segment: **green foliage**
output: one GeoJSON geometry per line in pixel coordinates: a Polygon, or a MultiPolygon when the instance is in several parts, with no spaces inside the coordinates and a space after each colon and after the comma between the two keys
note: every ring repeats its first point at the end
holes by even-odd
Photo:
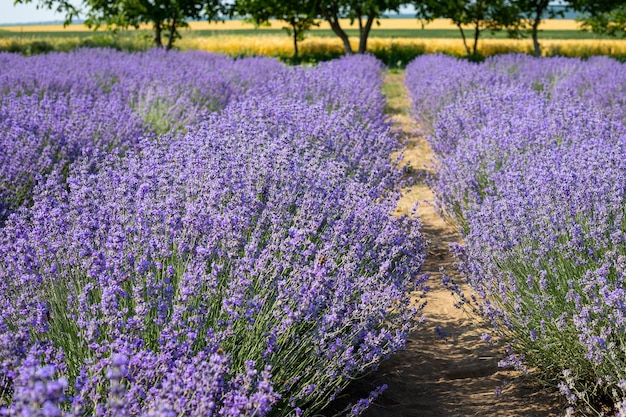
{"type": "Polygon", "coordinates": [[[78,43],[77,48],[109,48],[121,51],[145,51],[151,46],[149,42],[146,41],[145,37],[137,36],[121,36],[111,33],[97,34],[81,39],[78,43]]]}
{"type": "Polygon", "coordinates": [[[564,9],[549,8],[550,0],[515,0],[514,2],[519,18],[510,33],[512,37],[523,37],[526,31],[530,33],[533,40],[534,56],[541,56],[541,51],[538,39],[539,25],[543,19],[548,18],[552,19],[558,17],[564,17],[564,9]]]}
{"type": "Polygon", "coordinates": [[[171,49],[176,39],[180,38],[179,28],[188,27],[187,20],[204,18],[210,21],[219,19],[223,7],[218,0],[178,0],[174,1],[168,0],[86,0],[87,12],[87,18],[85,22],[88,26],[96,29],[103,26],[113,30],[131,27],[138,28],[141,23],[152,24],[154,29],[154,43],[158,48],[163,46],[162,35],[164,31],[168,40],[166,45],[167,49],[171,49]]]}
{"type": "MultiPolygon", "coordinates": [[[[162,37],[164,32],[167,39],[166,49],[171,49],[176,39],[180,38],[179,28],[188,27],[187,20],[196,19],[205,19],[209,21],[220,20],[227,8],[220,0],[86,0],[82,2],[84,9],[78,9],[66,0],[38,0],[38,7],[52,9],[65,14],[65,24],[68,24],[81,13],[86,17],[85,22],[87,26],[96,30],[104,26],[113,32],[131,27],[137,28],[142,24],[152,24],[154,31],[154,46],[159,47],[164,47],[162,37]]],[[[14,0],[16,4],[29,3],[33,0],[14,0]]]]}
{"type": "Polygon", "coordinates": [[[365,53],[367,50],[367,41],[373,24],[387,11],[398,11],[401,6],[409,3],[401,0],[319,0],[317,3],[318,7],[317,11],[318,15],[328,22],[335,34],[342,40],[346,53],[353,53],[346,31],[340,26],[340,18],[346,18],[350,19],[351,23],[358,21],[359,33],[359,42],[358,53],[365,53]]]}
{"type": "Polygon", "coordinates": [[[274,18],[287,23],[287,26],[283,27],[287,34],[293,38],[294,44],[294,58],[298,58],[298,42],[304,40],[306,32],[310,30],[313,26],[320,26],[316,20],[317,16],[315,12],[316,0],[292,0],[288,1],[266,0],[238,0],[235,4],[234,12],[245,17],[257,26],[268,24],[270,19],[274,18]]]}
{"type": "Polygon", "coordinates": [[[49,42],[42,40],[36,40],[24,43],[16,40],[12,40],[5,48],[0,49],[0,50],[4,49],[6,52],[19,53],[27,56],[51,52],[55,50],[54,45],[49,42]]]}
{"type": "Polygon", "coordinates": [[[487,56],[485,56],[479,52],[474,52],[466,57],[469,62],[480,63],[485,61],[486,57],[487,56]]]}
{"type": "Polygon", "coordinates": [[[626,37],[626,4],[622,4],[614,6],[616,7],[607,10],[599,9],[591,12],[582,19],[581,22],[585,30],[589,30],[595,33],[604,34],[617,37],[626,37]]]}
{"type": "Polygon", "coordinates": [[[425,44],[406,45],[402,45],[392,42],[388,48],[376,48],[370,51],[373,55],[384,63],[388,68],[393,69],[403,68],[410,62],[417,57],[424,54],[426,52],[426,48],[425,44]]]}
{"type": "Polygon", "coordinates": [[[282,62],[284,62],[290,65],[297,65],[312,66],[322,62],[330,61],[337,58],[341,57],[344,53],[330,50],[326,50],[328,51],[310,52],[301,53],[297,56],[278,56],[278,59],[282,62]]]}
{"type": "MultiPolygon", "coordinates": [[[[384,63],[386,67],[396,70],[405,68],[407,64],[417,57],[426,53],[426,44],[404,45],[397,43],[391,43],[390,47],[377,47],[369,49],[368,52],[384,63]]],[[[320,62],[330,61],[338,58],[344,54],[333,49],[314,52],[308,51],[300,54],[296,57],[292,56],[278,56],[279,60],[291,65],[315,65],[320,62]]]]}
{"type": "Polygon", "coordinates": [[[43,36],[39,37],[33,36],[26,39],[22,39],[16,38],[5,44],[0,44],[0,51],[7,52],[17,53],[28,56],[51,52],[68,52],[80,48],[109,48],[121,51],[145,51],[151,47],[151,43],[146,41],[139,33],[114,34],[110,33],[99,33],[81,37],[51,36],[43,36]]]}
{"type": "MultiPolygon", "coordinates": [[[[509,37],[516,38],[524,37],[529,32],[533,40],[533,52],[535,56],[541,56],[541,49],[538,39],[540,22],[544,19],[562,17],[565,9],[549,8],[551,0],[419,0],[412,2],[417,11],[417,17],[425,21],[430,21],[436,18],[448,18],[459,28],[468,56],[477,55],[477,46],[479,38],[484,30],[493,32],[507,29],[509,37]],[[469,46],[465,32],[467,26],[473,27],[473,47],[469,46]]],[[[571,0],[564,3],[567,8],[580,12],[583,16],[580,20],[584,30],[589,30],[597,34],[626,37],[626,4],[621,0],[571,0]]],[[[480,56],[475,56],[471,59],[480,61],[480,56]]]]}
{"type": "Polygon", "coordinates": [[[473,60],[479,58],[477,51],[480,34],[485,31],[496,31],[508,28],[516,30],[520,20],[519,10],[512,2],[504,0],[422,0],[414,3],[418,17],[426,21],[430,21],[436,18],[446,18],[452,20],[453,24],[457,26],[461,34],[466,51],[468,56],[474,56],[473,60]],[[470,49],[465,30],[468,25],[472,28],[473,45],[470,49]]]}

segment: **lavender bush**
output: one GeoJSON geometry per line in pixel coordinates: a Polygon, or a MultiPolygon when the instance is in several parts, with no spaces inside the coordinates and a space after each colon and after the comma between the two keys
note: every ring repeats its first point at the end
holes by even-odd
{"type": "Polygon", "coordinates": [[[273,60],[245,59],[237,61],[217,55],[194,53],[167,54],[160,51],[132,54],[103,50],[83,50],[65,54],[53,54],[28,58],[11,54],[0,54],[3,71],[0,75],[0,136],[4,138],[0,143],[0,223],[19,206],[30,202],[33,185],[43,180],[55,169],[67,172],[70,165],[79,157],[97,160],[110,153],[122,153],[136,145],[142,135],[184,131],[189,126],[196,124],[212,112],[221,110],[230,100],[242,96],[248,89],[266,83],[288,70],[273,60]]]}
{"type": "MultiPolygon", "coordinates": [[[[419,309],[410,305],[408,291],[421,285],[414,279],[423,261],[423,243],[416,219],[391,217],[398,197],[399,172],[390,157],[400,146],[384,117],[379,63],[370,57],[351,57],[310,69],[281,67],[263,82],[251,73],[260,65],[275,66],[274,60],[230,61],[229,84],[242,90],[228,99],[223,111],[206,112],[181,130],[138,136],[125,152],[111,153],[99,159],[80,154],[64,173],[55,168],[34,186],[32,206],[21,206],[0,231],[0,411],[3,415],[127,415],[148,416],[203,415],[315,415],[338,395],[353,377],[373,368],[389,354],[403,347],[408,331],[414,327],[419,309]],[[372,86],[354,92],[354,85],[372,86]]],[[[367,400],[344,411],[358,415],[367,400]]]]}
{"type": "MultiPolygon", "coordinates": [[[[493,325],[493,334],[505,342],[509,355],[501,364],[523,369],[559,389],[571,404],[588,413],[600,415],[610,411],[622,416],[626,397],[626,351],[624,319],[626,300],[624,277],[626,270],[624,244],[626,225],[624,210],[626,206],[626,131],[617,96],[608,88],[625,75],[623,64],[603,60],[573,61],[559,59],[560,63],[516,56],[494,59],[472,70],[499,74],[499,83],[482,83],[470,73],[473,83],[463,91],[458,90],[439,103],[439,111],[430,119],[431,143],[436,154],[437,176],[432,183],[444,211],[462,227],[464,244],[455,248],[461,270],[474,291],[473,298],[462,295],[461,301],[470,304],[493,325]],[[602,72],[611,67],[616,74],[605,80],[606,93],[592,86],[585,74],[602,72]]],[[[423,102],[437,98],[416,99],[417,112],[423,102]]],[[[431,82],[436,83],[440,75],[432,73],[431,82]]],[[[418,98],[422,92],[413,89],[412,94],[418,98]]],[[[423,70],[422,63],[416,62],[414,68],[423,70]]],[[[418,75],[407,70],[408,79],[418,75]]],[[[493,79],[494,75],[483,75],[483,80],[493,79]]],[[[454,289],[456,284],[447,278],[447,283],[454,289]]],[[[459,64],[458,71],[465,70],[465,64],[459,64]]],[[[614,89],[624,88],[618,82],[614,89]]]]}
{"type": "Polygon", "coordinates": [[[557,101],[570,99],[573,95],[592,105],[612,114],[621,121],[626,121],[626,115],[623,110],[626,76],[623,63],[606,57],[593,57],[586,60],[560,57],[544,58],[537,58],[521,54],[513,54],[488,57],[482,65],[444,55],[436,54],[419,57],[407,66],[406,83],[412,102],[413,117],[421,123],[426,133],[430,133],[438,114],[444,107],[460,98],[488,88],[501,86],[508,87],[521,84],[525,89],[543,93],[557,101]]]}
{"type": "Polygon", "coordinates": [[[105,100],[89,94],[45,93],[42,97],[30,95],[19,95],[14,92],[5,96],[0,101],[0,134],[2,138],[0,142],[0,225],[7,216],[18,207],[30,201],[34,184],[41,180],[55,170],[67,172],[71,163],[81,156],[98,159],[109,153],[120,153],[136,144],[138,137],[146,131],[140,120],[120,98],[110,94],[105,100]]]}

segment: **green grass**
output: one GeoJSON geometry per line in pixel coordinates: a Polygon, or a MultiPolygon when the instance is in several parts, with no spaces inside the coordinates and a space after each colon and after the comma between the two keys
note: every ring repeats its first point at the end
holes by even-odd
{"type": "Polygon", "coordinates": [[[385,113],[389,115],[406,115],[410,106],[406,93],[405,94],[404,78],[405,70],[393,69],[389,69],[385,77],[385,81],[382,86],[382,92],[386,99],[385,113]]]}
{"type": "MultiPolygon", "coordinates": [[[[5,39],[29,41],[38,40],[46,40],[81,39],[85,39],[107,37],[113,36],[111,32],[103,31],[47,31],[27,32],[9,31],[0,29],[0,39],[5,39]]],[[[146,37],[152,38],[153,36],[152,31],[146,30],[131,30],[120,32],[114,36],[124,38],[135,38],[140,39],[146,37]]],[[[187,34],[191,34],[191,32],[184,32],[187,34]]]]}
{"type": "Polygon", "coordinates": [[[24,32],[0,30],[0,38],[6,38],[18,40],[21,39],[26,40],[30,40],[46,38],[53,38],[57,39],[62,38],[87,38],[94,35],[96,33],[89,31],[58,31],[24,32]]]}
{"type": "Polygon", "coordinates": [[[26,55],[31,55],[55,51],[62,52],[67,52],[80,47],[107,47],[119,50],[135,51],[149,49],[152,45],[152,34],[148,31],[132,31],[120,33],[115,35],[106,31],[98,32],[85,31],[63,32],[37,32],[19,33],[3,31],[0,34],[0,51],[20,53],[26,55]]]}

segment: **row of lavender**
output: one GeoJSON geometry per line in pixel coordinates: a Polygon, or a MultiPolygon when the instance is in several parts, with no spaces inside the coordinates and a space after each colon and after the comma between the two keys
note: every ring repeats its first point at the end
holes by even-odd
{"type": "MultiPolygon", "coordinates": [[[[0,415],[128,416],[227,415],[314,415],[335,398],[353,377],[376,366],[382,358],[403,347],[408,330],[414,326],[418,309],[410,307],[407,294],[423,260],[423,243],[415,220],[390,216],[396,204],[399,173],[388,156],[400,147],[383,116],[380,63],[368,57],[351,57],[309,69],[284,67],[275,61],[262,59],[235,60],[203,54],[171,53],[126,54],[98,51],[24,58],[3,55],[2,98],[0,157],[7,166],[0,174],[3,195],[10,210],[0,231],[0,415]]],[[[370,401],[365,398],[346,411],[357,415],[370,401]]]]}
{"type": "MultiPolygon", "coordinates": [[[[407,69],[407,82],[415,110],[435,153],[437,176],[431,180],[442,211],[461,227],[464,243],[456,248],[461,270],[472,288],[475,296],[460,299],[490,320],[495,334],[507,344],[509,355],[502,364],[532,371],[542,380],[559,388],[573,406],[598,415],[610,408],[626,416],[626,176],[626,102],[626,66],[603,57],[585,61],[558,58],[540,59],[523,56],[496,57],[478,65],[441,56],[428,56],[414,61],[407,69]]],[[[458,290],[453,280],[446,283],[458,290]]]]}
{"type": "Polygon", "coordinates": [[[202,54],[166,55],[155,50],[144,54],[124,55],[111,51],[94,51],[66,54],[57,54],[28,58],[13,54],[0,54],[0,60],[3,70],[0,74],[0,136],[4,139],[0,143],[0,223],[11,212],[30,199],[34,183],[58,168],[67,169],[72,162],[81,156],[91,159],[99,159],[112,152],[121,153],[137,144],[140,137],[151,132],[162,133],[174,130],[181,130],[203,118],[209,112],[222,109],[230,100],[251,86],[260,84],[277,72],[278,64],[268,60],[247,60],[239,62],[221,56],[202,54]],[[260,72],[250,71],[251,66],[257,66],[260,72]]]}

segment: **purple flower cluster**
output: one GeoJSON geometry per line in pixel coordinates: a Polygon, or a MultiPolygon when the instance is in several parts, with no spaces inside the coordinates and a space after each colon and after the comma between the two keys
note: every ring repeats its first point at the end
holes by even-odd
{"type": "Polygon", "coordinates": [[[626,93],[626,76],[623,63],[606,57],[593,57],[586,60],[560,57],[537,58],[521,54],[498,55],[489,57],[482,65],[444,55],[436,54],[419,57],[407,66],[406,84],[412,100],[413,116],[422,123],[425,130],[429,132],[439,112],[448,104],[462,97],[473,93],[486,87],[521,85],[524,89],[543,93],[555,100],[569,100],[574,96],[613,115],[620,120],[626,121],[626,112],[624,108],[626,93]]]}
{"type": "MultiPolygon", "coordinates": [[[[266,59],[228,61],[221,70],[234,94],[220,111],[206,112],[180,129],[140,136],[123,152],[112,152],[99,158],[77,157],[64,176],[56,170],[34,185],[32,202],[9,217],[0,234],[0,415],[192,416],[315,415],[341,392],[353,377],[376,366],[384,358],[402,347],[419,311],[409,303],[409,291],[420,286],[414,279],[425,257],[417,219],[393,217],[401,174],[390,157],[400,145],[384,117],[380,63],[371,57],[350,57],[311,68],[288,68],[266,59]],[[256,72],[260,66],[277,70],[262,79],[256,72]]],[[[133,55],[118,55],[120,68],[132,69],[133,55]]],[[[188,97],[189,85],[171,86],[173,96],[188,97]]],[[[165,62],[190,59],[184,54],[156,55],[165,62]]],[[[192,59],[220,61],[224,59],[194,53],[192,59]]],[[[351,410],[356,415],[370,402],[364,399],[351,410]]],[[[116,84],[127,85],[121,74],[116,84]]],[[[49,84],[62,85],[62,78],[49,84]]]]}
{"type": "MultiPolygon", "coordinates": [[[[417,113],[425,101],[434,101],[439,111],[429,120],[422,119],[431,133],[429,138],[436,155],[437,176],[432,181],[443,211],[457,222],[463,231],[464,245],[456,248],[461,270],[473,289],[477,307],[493,324],[495,333],[508,343],[509,355],[501,364],[536,370],[537,376],[559,388],[568,401],[599,415],[606,404],[620,410],[626,398],[626,219],[626,130],[622,103],[626,86],[626,66],[607,59],[583,61],[558,58],[545,60],[520,56],[494,58],[464,74],[473,81],[462,88],[454,86],[438,97],[419,98],[438,90],[428,89],[425,77],[435,86],[442,82],[439,72],[425,73],[426,62],[415,61],[407,71],[408,86],[422,86],[412,91],[417,113]],[[499,76],[499,83],[483,83],[475,73],[481,71],[492,74],[483,76],[484,81],[499,76]]],[[[448,61],[448,71],[466,71],[468,64],[441,57],[427,57],[441,64],[448,61]]]]}
{"type": "Polygon", "coordinates": [[[55,171],[66,172],[71,163],[82,157],[94,160],[102,158],[106,153],[119,153],[130,147],[134,146],[137,140],[146,130],[140,120],[120,97],[112,94],[103,97],[87,94],[55,92],[27,95],[12,92],[2,96],[0,100],[0,134],[2,138],[0,142],[0,222],[19,206],[30,201],[34,185],[55,171]]]}
{"type": "Polygon", "coordinates": [[[222,56],[196,53],[167,54],[162,51],[152,51],[140,54],[129,54],[104,50],[84,50],[65,54],[53,54],[28,58],[13,54],[0,54],[0,60],[3,70],[0,74],[0,158],[0,223],[19,206],[30,203],[33,185],[42,181],[55,170],[66,174],[70,165],[79,158],[98,160],[110,153],[122,153],[138,144],[140,137],[147,134],[181,131],[205,118],[210,112],[222,109],[229,101],[255,86],[264,84],[286,70],[279,63],[270,60],[248,59],[236,61],[222,56]]]}

